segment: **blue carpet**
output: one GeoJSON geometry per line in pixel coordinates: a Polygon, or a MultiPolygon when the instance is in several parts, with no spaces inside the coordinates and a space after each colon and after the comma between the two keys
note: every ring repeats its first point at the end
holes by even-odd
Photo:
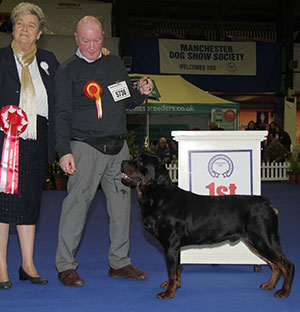
{"type": "MultiPolygon", "coordinates": [[[[168,278],[161,248],[154,238],[143,229],[140,212],[136,199],[136,193],[133,189],[132,196],[131,256],[133,264],[150,274],[146,281],[132,281],[109,278],[107,274],[108,270],[107,256],[109,243],[107,217],[105,206],[105,199],[102,191],[98,191],[91,207],[84,236],[77,257],[79,264],[78,272],[85,281],[85,286],[80,288],[69,288],[64,286],[58,281],[54,263],[57,239],[57,231],[61,206],[66,191],[45,191],[43,197],[40,221],[37,232],[36,241],[35,261],[40,273],[49,279],[49,284],[45,286],[33,285],[28,282],[19,281],[17,272],[20,265],[20,255],[17,237],[13,228],[11,232],[8,252],[9,274],[14,286],[9,290],[0,290],[0,311],[7,312],[13,311],[32,312],[37,311],[41,312],[80,311],[128,312],[169,311],[249,312],[271,311],[276,312],[300,312],[300,281],[299,276],[296,272],[290,297],[285,299],[278,299],[273,296],[273,291],[263,291],[258,286],[269,279],[271,271],[267,266],[262,266],[262,272],[255,273],[252,266],[230,265],[213,266],[209,265],[184,265],[182,276],[182,287],[176,291],[175,298],[168,300],[160,300],[155,297],[160,290],[159,285],[168,278]]],[[[300,232],[300,207],[299,202],[300,185],[280,184],[262,184],[262,193],[270,198],[273,204],[279,211],[279,220],[280,232],[283,250],[287,256],[296,266],[296,271],[300,264],[299,244],[300,232]]],[[[276,288],[281,287],[282,278],[276,288]]]]}

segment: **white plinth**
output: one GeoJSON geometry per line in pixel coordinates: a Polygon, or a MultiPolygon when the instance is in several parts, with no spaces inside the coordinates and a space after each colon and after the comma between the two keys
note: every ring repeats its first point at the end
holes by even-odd
{"type": "MultiPolygon", "coordinates": [[[[179,187],[186,190],[199,194],[206,195],[223,195],[236,194],[257,195],[261,194],[260,168],[261,160],[261,141],[265,140],[268,131],[172,131],[172,135],[178,143],[178,153],[179,187]]],[[[189,246],[182,248],[181,255],[181,263],[222,264],[250,264],[259,265],[267,263],[251,252],[242,241],[234,245],[228,243],[206,246],[189,246]]]]}

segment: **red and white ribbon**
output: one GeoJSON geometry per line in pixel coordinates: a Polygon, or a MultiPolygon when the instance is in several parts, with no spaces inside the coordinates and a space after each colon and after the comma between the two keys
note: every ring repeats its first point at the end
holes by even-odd
{"type": "Polygon", "coordinates": [[[11,105],[3,107],[0,111],[0,124],[2,129],[5,133],[5,136],[3,144],[2,155],[0,169],[0,191],[9,194],[18,194],[19,170],[19,134],[25,131],[28,121],[26,114],[21,108],[11,105]]]}
{"type": "Polygon", "coordinates": [[[98,119],[102,118],[102,113],[103,115],[102,108],[101,96],[102,94],[102,88],[100,84],[98,82],[94,81],[90,81],[86,83],[84,87],[84,91],[86,96],[92,99],[95,99],[98,116],[98,119]]]}

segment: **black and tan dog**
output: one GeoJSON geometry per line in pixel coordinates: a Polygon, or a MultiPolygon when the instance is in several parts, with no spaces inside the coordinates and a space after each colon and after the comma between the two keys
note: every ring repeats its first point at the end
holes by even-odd
{"type": "Polygon", "coordinates": [[[165,165],[161,163],[158,157],[149,153],[142,153],[130,161],[122,161],[122,169],[123,175],[122,180],[124,184],[136,186],[138,194],[138,201],[141,208],[145,228],[155,236],[164,248],[169,279],[160,286],[167,290],[158,294],[157,298],[172,298],[177,288],[181,287],[181,274],[180,253],[181,247],[189,245],[213,244],[228,240],[232,242],[242,239],[250,249],[260,256],[270,265],[272,272],[270,280],[262,284],[261,288],[267,290],[273,290],[282,273],[284,279],[282,288],[273,293],[277,297],[285,297],[289,295],[294,274],[294,265],[286,258],[281,249],[278,231],[278,223],[277,212],[266,198],[261,196],[239,195],[217,196],[202,196],[181,189],[172,183],[165,165]]]}

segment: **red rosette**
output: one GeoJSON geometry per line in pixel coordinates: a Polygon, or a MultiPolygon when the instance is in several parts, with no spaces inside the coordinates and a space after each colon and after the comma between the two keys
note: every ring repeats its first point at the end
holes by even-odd
{"type": "Polygon", "coordinates": [[[86,83],[84,87],[84,91],[85,95],[92,99],[97,99],[101,96],[102,92],[102,88],[100,84],[98,82],[94,81],[90,81],[86,83]]]}
{"type": "Polygon", "coordinates": [[[1,129],[5,132],[5,136],[3,144],[2,155],[0,169],[0,192],[4,192],[10,194],[18,194],[18,182],[19,180],[18,176],[19,170],[19,134],[25,131],[28,124],[28,120],[25,112],[21,108],[11,105],[3,107],[0,111],[0,121],[1,129]]]}
{"type": "Polygon", "coordinates": [[[84,91],[85,95],[91,99],[95,99],[97,109],[98,117],[99,118],[103,117],[102,116],[102,105],[101,100],[102,88],[100,84],[98,82],[94,81],[90,81],[86,83],[84,87],[84,91]]]}

